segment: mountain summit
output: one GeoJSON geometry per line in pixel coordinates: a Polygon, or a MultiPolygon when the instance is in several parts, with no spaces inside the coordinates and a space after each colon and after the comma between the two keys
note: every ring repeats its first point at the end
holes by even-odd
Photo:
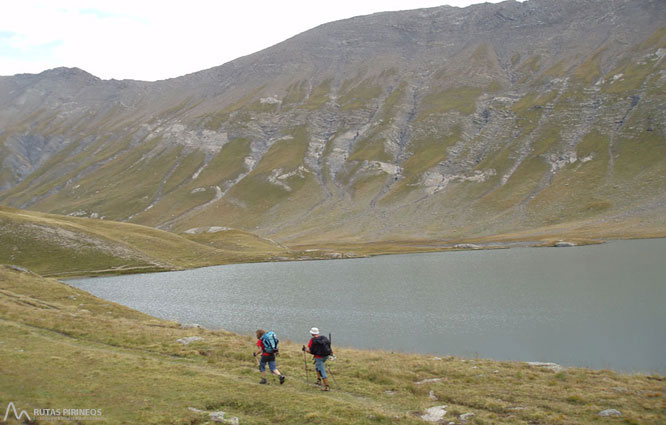
{"type": "Polygon", "coordinates": [[[535,234],[546,229],[594,229],[593,235],[622,236],[666,228],[666,10],[663,0],[530,0],[477,5],[464,8],[443,7],[368,15],[322,25],[272,47],[209,70],[158,82],[101,80],[81,70],[61,68],[34,75],[0,76],[0,204],[68,215],[100,217],[143,224],[178,232],[210,226],[229,226],[290,242],[468,238],[504,233],[535,234]]]}

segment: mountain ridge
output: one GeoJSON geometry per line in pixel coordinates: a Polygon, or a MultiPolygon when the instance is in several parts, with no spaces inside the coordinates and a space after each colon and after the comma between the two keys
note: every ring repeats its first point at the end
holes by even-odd
{"type": "Polygon", "coordinates": [[[657,232],[666,227],[664,175],[664,84],[663,57],[666,52],[666,16],[658,1],[553,1],[533,0],[456,8],[443,7],[368,15],[321,25],[261,51],[207,70],[157,82],[104,80],[73,70],[75,82],[63,85],[46,76],[30,86],[19,86],[17,78],[0,77],[0,156],[0,204],[64,214],[105,216],[180,232],[194,227],[225,226],[240,228],[282,241],[307,242],[317,240],[377,240],[399,238],[481,237],[588,220],[592,223],[642,219],[657,232]]]}

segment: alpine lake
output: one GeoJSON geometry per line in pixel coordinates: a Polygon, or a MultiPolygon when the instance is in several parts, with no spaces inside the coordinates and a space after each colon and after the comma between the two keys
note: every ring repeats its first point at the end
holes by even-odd
{"type": "Polygon", "coordinates": [[[247,334],[259,328],[275,331],[282,340],[307,343],[310,327],[317,326],[325,336],[331,333],[333,345],[384,350],[388,356],[393,351],[489,358],[500,360],[553,362],[562,365],[645,373],[666,373],[666,239],[611,241],[602,245],[562,248],[520,248],[377,256],[357,259],[236,264],[173,272],[68,280],[69,284],[101,297],[160,318],[247,334]]]}

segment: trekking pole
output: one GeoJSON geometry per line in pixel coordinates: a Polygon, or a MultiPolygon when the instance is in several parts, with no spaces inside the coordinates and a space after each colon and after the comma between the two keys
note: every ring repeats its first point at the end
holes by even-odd
{"type": "Polygon", "coordinates": [[[339,384],[338,384],[336,379],[335,378],[335,377],[331,371],[330,366],[326,364],[325,365],[327,369],[329,374],[330,374],[333,379],[333,381],[338,389],[340,388],[339,384]]]}
{"type": "MultiPolygon", "coordinates": [[[[337,381],[331,371],[330,366],[326,365],[327,368],[329,373],[333,379],[334,382],[336,386],[337,387],[339,388],[337,381]]],[[[332,335],[329,331],[329,342],[332,347],[332,335]]],[[[334,355],[333,358],[334,359],[335,359],[334,355]]]]}
{"type": "Polygon", "coordinates": [[[304,365],[306,376],[306,384],[309,384],[309,375],[307,366],[306,353],[307,352],[303,351],[304,361],[304,365]]]}

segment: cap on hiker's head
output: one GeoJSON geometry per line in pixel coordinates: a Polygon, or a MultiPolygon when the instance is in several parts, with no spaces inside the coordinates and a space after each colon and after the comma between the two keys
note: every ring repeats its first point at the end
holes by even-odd
{"type": "Polygon", "coordinates": [[[310,333],[313,335],[319,335],[319,329],[315,327],[313,327],[312,329],[311,327],[310,333]]]}

